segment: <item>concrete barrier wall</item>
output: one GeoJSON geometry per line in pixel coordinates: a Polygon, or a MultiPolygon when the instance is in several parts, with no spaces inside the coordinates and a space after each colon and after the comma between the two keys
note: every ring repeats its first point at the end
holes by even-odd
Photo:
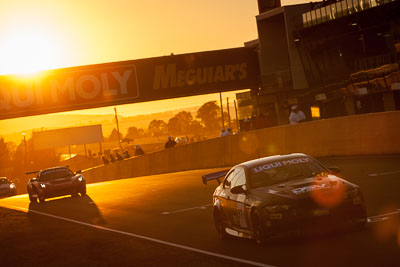
{"type": "Polygon", "coordinates": [[[176,147],[110,164],[89,169],[83,172],[86,179],[89,183],[122,178],[133,177],[195,169],[212,168],[216,167],[231,166],[244,161],[271,155],[299,152],[305,153],[315,157],[365,155],[377,155],[400,154],[400,111],[359,115],[307,122],[295,125],[288,125],[269,128],[222,137],[176,147]]]}

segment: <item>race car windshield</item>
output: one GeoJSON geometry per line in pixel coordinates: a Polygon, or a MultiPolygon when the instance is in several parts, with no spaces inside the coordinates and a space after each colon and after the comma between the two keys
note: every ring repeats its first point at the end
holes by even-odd
{"type": "Polygon", "coordinates": [[[5,178],[0,178],[0,184],[9,183],[9,181],[5,178]]]}
{"type": "Polygon", "coordinates": [[[73,173],[68,169],[55,169],[53,170],[48,170],[40,174],[39,180],[43,182],[66,177],[73,175],[73,173]]]}
{"type": "Polygon", "coordinates": [[[315,176],[313,174],[320,173],[327,170],[318,163],[311,159],[312,158],[304,157],[302,158],[298,158],[287,160],[278,161],[258,166],[251,169],[250,180],[250,184],[252,188],[258,188],[267,186],[291,180],[315,176]]]}

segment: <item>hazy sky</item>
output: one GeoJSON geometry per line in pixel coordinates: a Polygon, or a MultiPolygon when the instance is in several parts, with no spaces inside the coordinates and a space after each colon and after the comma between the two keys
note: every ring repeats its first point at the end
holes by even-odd
{"type": "MultiPolygon", "coordinates": [[[[255,17],[258,13],[257,0],[205,0],[201,1],[189,0],[58,0],[0,0],[0,74],[26,72],[38,70],[136,59],[168,55],[229,48],[243,46],[244,42],[258,38],[255,17]]],[[[119,113],[125,116],[193,105],[200,105],[208,99],[215,99],[217,95],[209,97],[202,96],[186,99],[177,99],[169,101],[118,106],[119,113]]],[[[85,113],[112,113],[113,107],[85,111],[85,113]]],[[[282,1],[283,5],[305,2],[306,1],[282,1]]],[[[0,132],[6,126],[7,120],[0,122],[0,132]]],[[[223,94],[227,96],[233,97],[234,94],[223,94]]]]}
{"type": "MultiPolygon", "coordinates": [[[[166,1],[156,0],[0,0],[0,73],[9,73],[41,69],[65,67],[167,55],[172,52],[176,54],[242,46],[244,42],[257,38],[257,34],[255,17],[258,12],[256,0],[170,0],[166,1]]],[[[302,1],[283,1],[283,4],[293,3],[302,1]]]]}

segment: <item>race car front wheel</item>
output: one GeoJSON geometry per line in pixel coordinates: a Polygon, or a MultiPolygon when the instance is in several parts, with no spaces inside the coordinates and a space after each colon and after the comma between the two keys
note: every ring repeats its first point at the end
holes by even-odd
{"type": "Polygon", "coordinates": [[[366,206],[364,206],[360,208],[359,215],[357,216],[353,219],[354,225],[356,228],[363,229],[366,225],[368,219],[367,218],[367,213],[365,207],[366,206]]]}
{"type": "Polygon", "coordinates": [[[216,208],[214,211],[214,220],[216,229],[220,239],[223,240],[227,239],[228,235],[226,232],[225,227],[223,224],[223,222],[220,213],[216,208]]]}
{"type": "Polygon", "coordinates": [[[29,193],[29,198],[30,202],[37,203],[37,197],[34,197],[30,194],[29,193]]]}
{"type": "Polygon", "coordinates": [[[252,215],[252,219],[254,235],[254,239],[256,242],[256,243],[261,245],[265,243],[267,239],[267,236],[265,228],[262,224],[261,218],[256,210],[252,215]]]}
{"type": "Polygon", "coordinates": [[[45,197],[40,195],[38,195],[38,198],[40,203],[44,203],[45,201],[45,197]]]}
{"type": "Polygon", "coordinates": [[[85,186],[81,188],[80,193],[81,196],[85,196],[86,194],[86,186],[85,186]]]}

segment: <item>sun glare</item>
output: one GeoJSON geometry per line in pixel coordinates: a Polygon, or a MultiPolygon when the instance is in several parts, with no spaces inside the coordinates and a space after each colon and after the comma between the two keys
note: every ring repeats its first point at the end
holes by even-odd
{"type": "Polygon", "coordinates": [[[33,74],[45,69],[55,68],[60,55],[60,47],[51,32],[47,32],[45,29],[25,26],[26,27],[12,28],[9,33],[2,37],[2,42],[0,42],[0,56],[2,63],[0,66],[0,74],[33,74]]]}

